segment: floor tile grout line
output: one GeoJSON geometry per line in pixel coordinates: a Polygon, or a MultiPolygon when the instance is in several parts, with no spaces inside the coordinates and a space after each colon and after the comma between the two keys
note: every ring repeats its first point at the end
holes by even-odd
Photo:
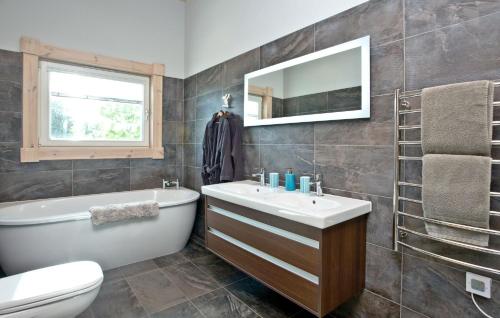
{"type": "Polygon", "coordinates": [[[228,293],[234,297],[242,303],[247,307],[254,313],[259,317],[262,318],[264,317],[261,315],[248,304],[241,299],[236,295],[229,290],[224,287],[222,288],[228,293]]]}
{"type": "MultiPolygon", "coordinates": [[[[152,269],[150,269],[136,273],[135,274],[126,276],[122,274],[123,278],[125,279],[130,278],[134,278],[143,274],[149,273],[157,270],[161,268],[155,264],[156,268],[152,269]]],[[[136,264],[134,263],[130,264],[128,265],[131,265],[136,264]]],[[[127,265],[126,265],[122,267],[129,266],[127,265]]]]}
{"type": "Polygon", "coordinates": [[[188,302],[203,316],[201,317],[210,318],[208,317],[196,306],[197,305],[193,303],[191,299],[188,299],[188,302]]]}
{"type": "MultiPolygon", "coordinates": [[[[162,275],[180,291],[185,299],[185,301],[169,306],[160,309],[158,312],[150,313],[142,303],[139,297],[138,297],[134,288],[127,278],[125,278],[126,281],[133,293],[136,298],[141,305],[148,316],[148,317],[162,311],[172,308],[176,306],[190,301],[190,299],[175,282],[173,282],[169,276],[163,269],[159,267],[157,270],[159,270],[160,274],[162,275]]],[[[129,278],[133,278],[138,276],[144,273],[150,273],[154,271],[156,270],[150,270],[133,276],[127,277],[129,278]]]]}
{"type": "MultiPolygon", "coordinates": [[[[208,276],[212,279],[213,279],[215,283],[219,286],[221,287],[217,289],[219,289],[224,287],[224,285],[217,280],[211,273],[209,273],[198,266],[191,260],[189,260],[192,265],[201,272],[208,276]]],[[[200,258],[195,258],[198,259],[203,257],[198,257],[200,258]]]]}
{"type": "MultiPolygon", "coordinates": [[[[179,285],[172,280],[170,275],[164,270],[162,269],[163,274],[170,280],[172,284],[173,284],[178,288],[180,289],[183,294],[186,298],[188,300],[196,299],[197,298],[208,294],[219,289],[223,288],[213,277],[209,276],[216,283],[218,287],[212,290],[207,291],[195,296],[196,297],[190,297],[184,293],[179,285]]],[[[202,271],[193,264],[191,264],[202,273],[207,275],[206,273],[202,271]]],[[[190,261],[188,261],[181,264],[176,264],[179,265],[180,265],[188,263],[190,261]]],[[[176,265],[172,264],[174,265],[164,267],[164,268],[176,266],[176,265]]]]}
{"type": "Polygon", "coordinates": [[[127,285],[130,289],[133,295],[136,299],[140,306],[146,314],[148,318],[150,316],[148,311],[142,303],[140,299],[137,295],[137,294],[132,285],[127,279],[128,278],[124,278],[124,280],[127,285]]]}

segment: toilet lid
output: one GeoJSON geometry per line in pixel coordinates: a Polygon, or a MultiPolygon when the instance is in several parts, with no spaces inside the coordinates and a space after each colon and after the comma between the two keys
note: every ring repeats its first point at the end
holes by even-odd
{"type": "Polygon", "coordinates": [[[89,261],[80,261],[53,266],[27,272],[0,279],[0,312],[9,308],[16,307],[65,295],[100,284],[103,278],[102,268],[96,263],[89,261]]]}

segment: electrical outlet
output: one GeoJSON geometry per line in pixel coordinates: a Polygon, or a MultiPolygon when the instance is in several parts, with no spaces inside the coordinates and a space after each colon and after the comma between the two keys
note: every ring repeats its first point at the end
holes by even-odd
{"type": "Polygon", "coordinates": [[[491,287],[492,279],[490,278],[479,275],[473,273],[467,272],[466,275],[466,291],[487,298],[491,298],[491,287]]]}

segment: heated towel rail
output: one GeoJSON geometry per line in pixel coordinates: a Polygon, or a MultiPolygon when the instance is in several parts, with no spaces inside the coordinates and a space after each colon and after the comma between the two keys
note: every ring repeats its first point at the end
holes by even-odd
{"type": "MultiPolygon", "coordinates": [[[[401,164],[408,161],[422,161],[422,155],[408,156],[406,146],[420,146],[422,141],[416,140],[406,141],[407,132],[417,131],[421,129],[421,124],[408,123],[407,116],[416,113],[420,122],[420,102],[417,109],[412,106],[411,99],[418,99],[421,95],[421,90],[402,92],[397,88],[394,98],[394,174],[393,204],[394,224],[394,251],[400,251],[402,246],[422,254],[465,267],[500,275],[500,265],[496,267],[485,266],[447,256],[418,247],[406,241],[411,234],[420,239],[429,240],[477,252],[500,256],[500,250],[492,248],[473,245],[433,236],[407,227],[404,223],[405,218],[427,222],[463,230],[471,231],[500,237],[500,230],[488,229],[433,219],[410,213],[405,212],[405,202],[421,205],[422,201],[418,199],[408,197],[407,195],[401,196],[402,189],[411,188],[421,189],[422,184],[401,180],[401,164]]],[[[500,94],[496,91],[497,97],[493,103],[495,109],[500,110],[500,94]]],[[[500,217],[500,211],[490,211],[490,217],[500,217]]],[[[490,192],[491,198],[500,197],[500,192],[490,192]]],[[[492,140],[492,147],[500,146],[500,140],[492,140]]],[[[494,82],[495,90],[500,88],[500,79],[494,82]]],[[[500,121],[493,120],[491,125],[500,127],[500,121]]],[[[500,160],[492,160],[492,165],[500,165],[500,160]]],[[[413,118],[415,122],[417,118],[413,118]]]]}

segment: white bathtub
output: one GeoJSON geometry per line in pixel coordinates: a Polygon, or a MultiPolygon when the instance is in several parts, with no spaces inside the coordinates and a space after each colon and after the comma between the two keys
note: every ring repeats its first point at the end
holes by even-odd
{"type": "Polygon", "coordinates": [[[90,260],[98,262],[104,270],[177,252],[183,248],[188,241],[194,222],[196,210],[196,201],[199,197],[199,193],[185,188],[164,190],[158,189],[102,194],[0,204],[0,265],[8,275],[66,262],[82,260],[90,260]],[[136,202],[155,199],[161,207],[159,217],[138,219],[95,226],[92,224],[88,210],[91,206],[97,206],[116,203],[136,202]]]}

